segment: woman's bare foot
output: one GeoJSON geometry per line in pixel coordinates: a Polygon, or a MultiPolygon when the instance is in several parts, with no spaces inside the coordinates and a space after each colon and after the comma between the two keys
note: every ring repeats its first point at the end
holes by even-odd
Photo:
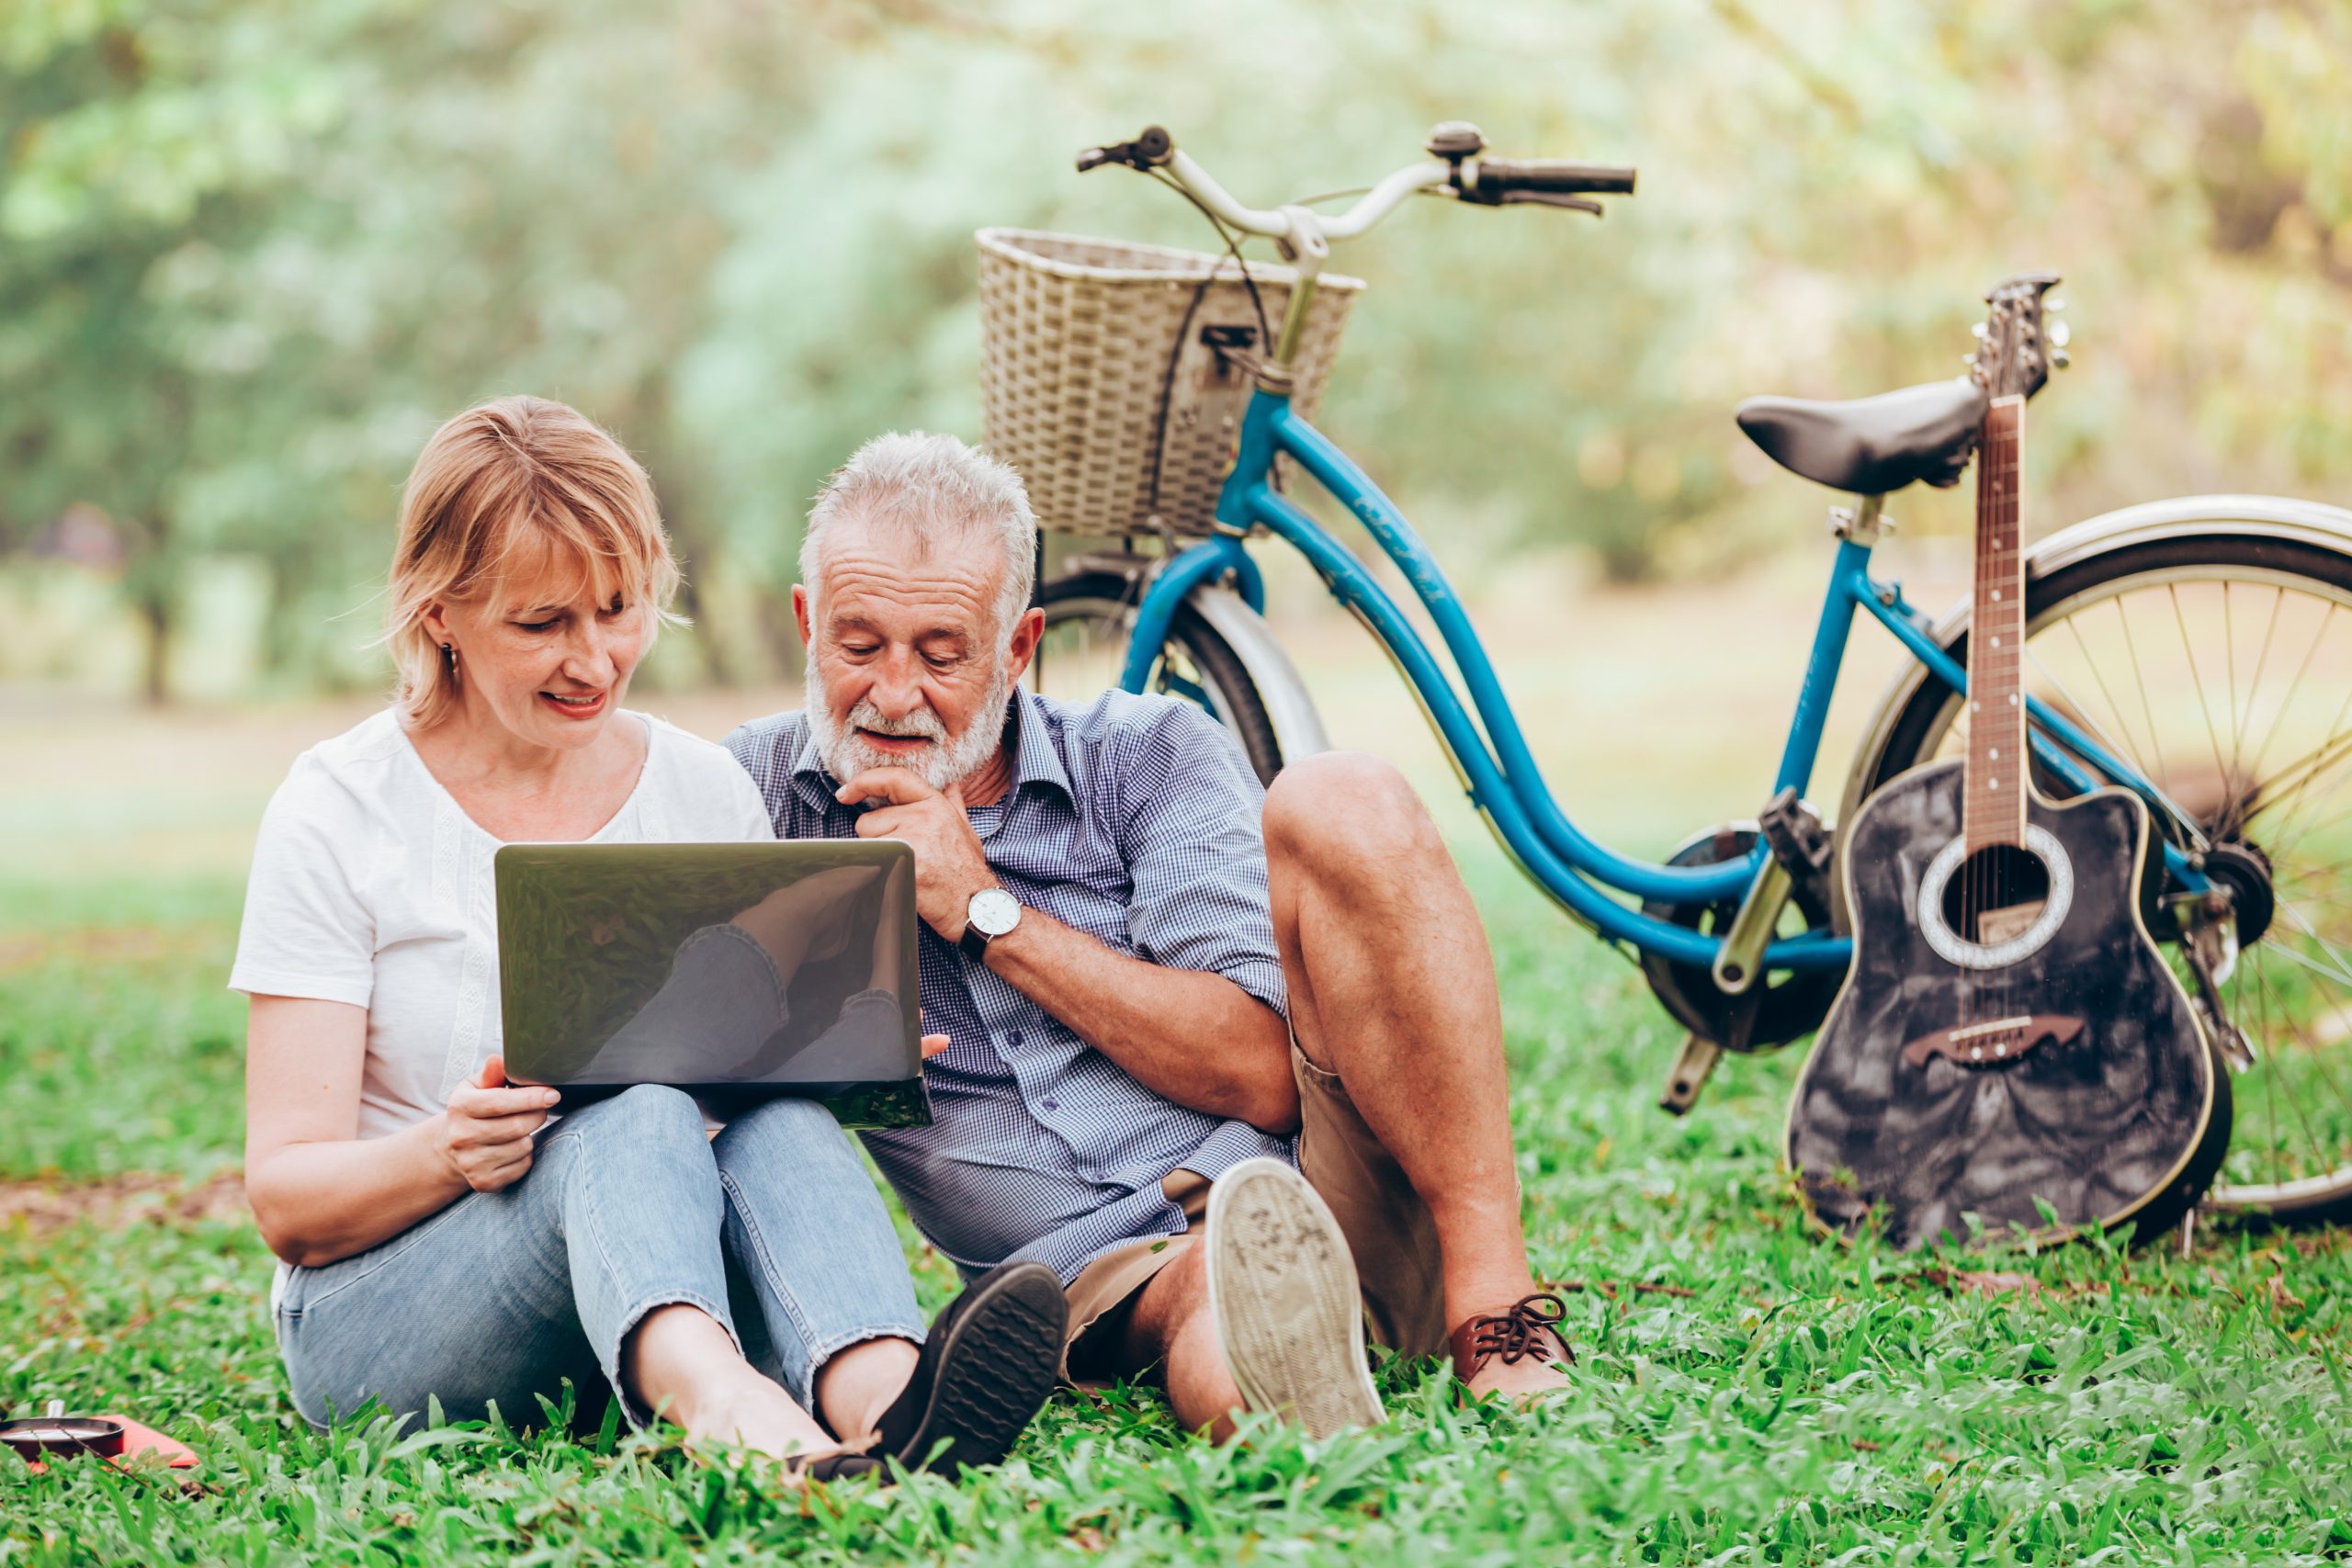
{"type": "Polygon", "coordinates": [[[733,1387],[696,1402],[696,1408],[671,1416],[685,1428],[689,1447],[745,1450],[763,1456],[798,1463],[847,1450],[844,1444],[815,1424],[786,1390],[747,1365],[733,1387]]]}
{"type": "Polygon", "coordinates": [[[881,1418],[906,1388],[920,1361],[918,1346],[904,1338],[887,1337],[857,1343],[836,1353],[823,1364],[814,1382],[819,1409],[832,1430],[841,1434],[843,1446],[863,1450],[872,1443],[881,1418]]]}
{"type": "Polygon", "coordinates": [[[623,1382],[640,1404],[685,1428],[690,1446],[739,1448],[772,1458],[800,1462],[842,1451],[844,1445],[779,1386],[743,1359],[726,1329],[700,1308],[675,1303],[649,1312],[622,1348],[623,1382]]]}

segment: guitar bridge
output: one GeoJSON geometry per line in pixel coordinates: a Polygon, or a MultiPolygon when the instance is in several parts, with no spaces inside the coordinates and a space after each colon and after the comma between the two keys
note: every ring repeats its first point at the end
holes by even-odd
{"type": "Polygon", "coordinates": [[[1938,1056],[1963,1068],[1981,1069],[2008,1066],[2041,1046],[2063,1046],[2073,1043],[2084,1030],[2084,1020],[2072,1015],[2030,1014],[1939,1030],[1913,1041],[1903,1048],[1902,1055],[1907,1064],[1921,1069],[1938,1056]]]}

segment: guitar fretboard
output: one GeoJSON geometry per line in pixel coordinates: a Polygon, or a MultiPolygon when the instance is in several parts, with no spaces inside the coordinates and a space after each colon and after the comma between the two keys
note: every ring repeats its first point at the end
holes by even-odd
{"type": "Polygon", "coordinates": [[[1978,459],[1974,589],[1969,647],[1969,739],[1963,812],[1963,835],[1970,853],[1991,845],[2022,845],[2026,818],[2026,716],[2019,676],[2019,658],[2024,629],[2022,562],[2019,548],[2018,464],[2024,401],[2020,396],[1996,399],[1988,407],[1978,459]]]}

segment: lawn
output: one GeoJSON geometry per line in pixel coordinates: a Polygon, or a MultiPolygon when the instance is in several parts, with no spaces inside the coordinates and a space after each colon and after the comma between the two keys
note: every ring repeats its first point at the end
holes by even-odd
{"type": "MultiPolygon", "coordinates": [[[[1148,1389],[1058,1396],[1008,1465],[959,1485],[924,1477],[893,1493],[849,1483],[806,1499],[694,1465],[655,1438],[550,1437],[540,1411],[505,1413],[516,1429],[309,1432],[292,1410],[263,1309],[269,1260],[224,1175],[239,1158],[242,1002],[223,991],[240,889],[224,875],[0,886],[0,1100],[11,1111],[0,1156],[0,1406],[129,1410],[198,1449],[200,1471],[119,1474],[77,1463],[43,1478],[0,1461],[0,1562],[739,1561],[1479,1562],[2314,1562],[2352,1557],[2352,1468],[2346,1464],[2346,1238],[2203,1229],[2192,1254],[2095,1247],[1939,1259],[1838,1248],[1809,1237],[1776,1170],[1774,1145],[1794,1057],[1727,1064],[1694,1117],[1676,1122],[1652,1106],[1674,1037],[1629,968],[1567,927],[1480,846],[1464,845],[1502,964],[1528,1217],[1540,1272],[1566,1282],[1578,1360],[1570,1396],[1530,1414],[1459,1407],[1444,1377],[1423,1366],[1385,1365],[1386,1427],[1316,1445],[1268,1427],[1227,1449],[1185,1437],[1148,1389]]],[[[927,1306],[953,1289],[949,1270],[914,1247],[927,1306]]]]}

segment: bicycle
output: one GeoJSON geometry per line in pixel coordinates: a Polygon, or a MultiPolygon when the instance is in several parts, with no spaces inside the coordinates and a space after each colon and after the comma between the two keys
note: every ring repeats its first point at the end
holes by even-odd
{"type": "MultiPolygon", "coordinates": [[[[1633,194],[1632,168],[1490,158],[1476,127],[1452,122],[1340,216],[1243,206],[1160,130],[1080,155],[1080,171],[1120,164],[1171,184],[1215,222],[1256,310],[1259,330],[1179,326],[1169,363],[1204,352],[1247,379],[1246,400],[1208,525],[1192,534],[1087,521],[1081,531],[1122,537],[1040,588],[1049,630],[1040,663],[1084,684],[1109,661],[1125,690],[1167,692],[1197,703],[1234,731],[1261,778],[1328,744],[1312,698],[1263,619],[1264,582],[1248,545],[1271,537],[1297,550],[1394,662],[1424,709],[1473,806],[1520,867],[1566,912],[1636,961],[1657,998],[1689,1032],[1663,1096],[1668,1110],[1688,1111],[1721,1055],[1785,1044],[1811,1032],[1833,1000],[1850,954],[1829,866],[1833,829],[1804,801],[1856,615],[1879,623],[1911,657],[1881,705],[1849,773],[1838,820],[1903,770],[1956,751],[1965,736],[1966,611],[1932,618],[1870,570],[1890,491],[1918,479],[1954,479],[1973,434],[1950,383],[1838,404],[1752,399],[1742,423],[1785,468],[1852,497],[1830,512],[1836,558],[1768,803],[1757,820],[1702,830],[1660,863],[1622,854],[1581,831],[1551,795],[1469,615],[1400,507],[1297,407],[1301,355],[1332,243],[1363,236],[1417,194],[1479,206],[1537,204],[1599,212],[1598,197],[1633,194]],[[1284,491],[1280,458],[1344,506],[1402,572],[1433,623],[1459,684],[1363,563],[1284,491]],[[1291,265],[1255,272],[1239,256],[1241,236],[1272,239],[1291,265]],[[1287,288],[1277,328],[1259,295],[1287,288]]],[[[2029,550],[2026,651],[2035,782],[2053,799],[2117,783],[2147,801],[2166,866],[2164,896],[2150,922],[2198,999],[2202,1024],[2236,1077],[2237,1134],[2206,1207],[2299,1222],[2352,1218],[2352,823],[2334,807],[2352,769],[2352,615],[2337,616],[2352,606],[2352,511],[2272,496],[2197,496],[2130,507],[2053,533],[2029,550]]]]}

